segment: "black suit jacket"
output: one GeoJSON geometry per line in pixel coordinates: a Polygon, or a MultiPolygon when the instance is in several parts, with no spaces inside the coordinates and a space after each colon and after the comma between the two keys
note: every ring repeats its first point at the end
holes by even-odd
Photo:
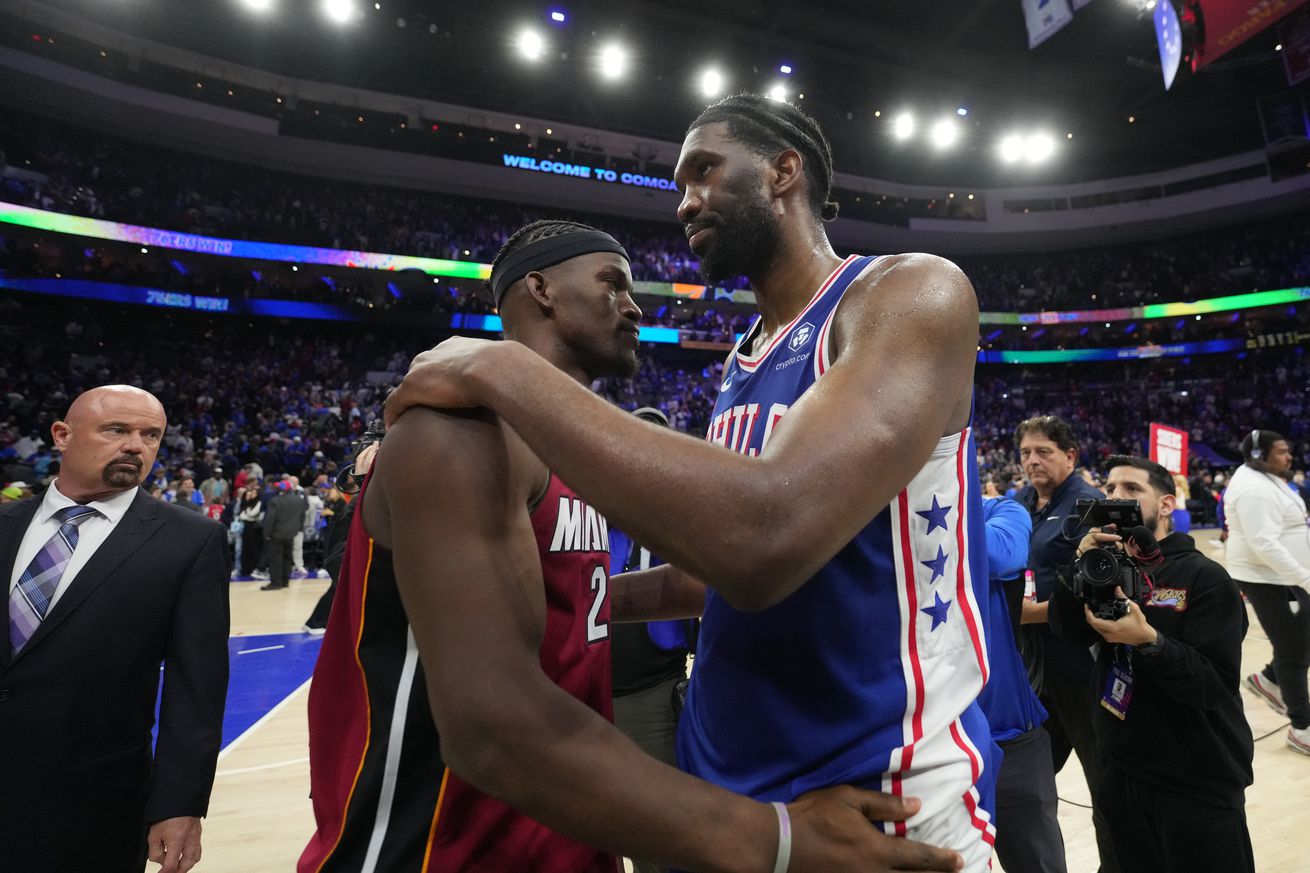
{"type": "MultiPolygon", "coordinates": [[[[9,873],[140,872],[144,865],[144,837],[149,823],[167,818],[205,815],[219,751],[228,673],[228,577],[230,566],[223,527],[207,518],[157,501],[140,491],[126,514],[76,577],[17,657],[12,654],[7,628],[0,642],[0,824],[0,868],[9,873]],[[162,661],[164,682],[157,747],[152,756],[151,737],[162,661]]],[[[0,567],[7,597],[17,549],[42,500],[36,497],[0,507],[0,567]]]]}

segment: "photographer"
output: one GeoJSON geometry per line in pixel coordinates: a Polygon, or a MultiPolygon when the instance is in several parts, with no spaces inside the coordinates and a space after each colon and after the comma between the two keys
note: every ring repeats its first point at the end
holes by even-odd
{"type": "Polygon", "coordinates": [[[1176,501],[1173,479],[1161,465],[1138,457],[1112,457],[1108,463],[1107,495],[1114,500],[1137,500],[1145,528],[1125,542],[1119,535],[1095,529],[1078,544],[1078,560],[1056,584],[1049,614],[1054,633],[1073,644],[1097,645],[1094,725],[1101,768],[1095,803],[1106,822],[1119,865],[1123,871],[1221,871],[1232,873],[1255,870],[1244,810],[1244,789],[1252,780],[1253,742],[1239,695],[1241,645],[1248,623],[1237,586],[1220,565],[1201,555],[1188,535],[1170,532],[1170,520],[1176,501]],[[1118,569],[1115,579],[1101,586],[1088,583],[1097,563],[1118,569]],[[1124,588],[1137,597],[1123,599],[1124,588]]]}
{"type": "Polygon", "coordinates": [[[334,598],[355,506],[353,497],[359,490],[370,469],[383,437],[381,422],[376,420],[365,432],[358,444],[354,461],[339,474],[334,492],[343,498],[340,507],[332,510],[332,520],[324,537],[323,552],[323,566],[332,582],[317,602],[311,614],[302,627],[303,631],[313,636],[324,636],[334,598]]]}

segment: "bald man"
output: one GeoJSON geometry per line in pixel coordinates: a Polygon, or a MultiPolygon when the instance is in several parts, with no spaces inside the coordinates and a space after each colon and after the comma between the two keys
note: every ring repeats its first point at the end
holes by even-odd
{"type": "Polygon", "coordinates": [[[163,407],[153,395],[130,386],[105,386],[82,393],[50,430],[61,457],[60,475],[44,495],[0,506],[0,566],[6,574],[8,626],[0,641],[0,862],[5,873],[141,873],[149,856],[167,873],[185,873],[201,858],[201,830],[217,761],[228,672],[228,557],[223,527],[207,518],[149,498],[138,486],[153,464],[167,422],[163,407]],[[157,744],[150,745],[162,665],[163,690],[157,744]]]}

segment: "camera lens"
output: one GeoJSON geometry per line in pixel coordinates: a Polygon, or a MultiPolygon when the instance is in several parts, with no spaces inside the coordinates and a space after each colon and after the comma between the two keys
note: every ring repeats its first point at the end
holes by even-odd
{"type": "Polygon", "coordinates": [[[1114,581],[1118,576],[1118,563],[1114,555],[1103,548],[1088,549],[1078,561],[1078,571],[1091,583],[1095,585],[1103,585],[1114,581]]]}

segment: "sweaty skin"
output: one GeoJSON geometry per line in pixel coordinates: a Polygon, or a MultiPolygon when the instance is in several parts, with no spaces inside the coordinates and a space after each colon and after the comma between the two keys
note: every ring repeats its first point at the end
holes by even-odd
{"type": "MultiPolygon", "coordinates": [[[[393,551],[396,578],[422,659],[432,711],[450,769],[478,788],[571,838],[612,851],[686,869],[750,872],[771,869],[779,840],[774,809],[691,777],[646,756],[604,718],[554,684],[541,669],[540,654],[546,615],[544,584],[528,508],[547,482],[547,468],[506,421],[485,410],[446,413],[420,408],[394,421],[378,454],[361,510],[364,524],[378,545],[393,551]]],[[[635,354],[630,279],[623,261],[621,279],[611,273],[552,269],[524,277],[526,295],[511,290],[503,306],[515,347],[547,377],[587,394],[585,384],[635,354]]],[[[870,821],[903,820],[918,811],[918,802],[841,786],[807,794],[788,806],[794,836],[791,871],[957,870],[963,861],[954,853],[882,834],[870,821]]],[[[688,608],[639,581],[622,599],[657,610],[688,608]]],[[[689,583],[683,593],[692,601],[704,591],[689,583]]],[[[675,576],[650,572],[647,582],[675,576]]],[[[621,413],[642,429],[655,429],[621,413]]]]}
{"type": "MultiPolygon", "coordinates": [[[[694,577],[706,580],[738,609],[763,609],[783,599],[821,568],[903,489],[927,460],[940,436],[961,430],[968,423],[978,310],[970,284],[953,265],[927,254],[886,257],[848,291],[834,319],[834,366],[781,420],[762,455],[750,458],[673,431],[648,427],[551,368],[520,344],[457,338],[421,355],[388,405],[389,416],[414,403],[444,406],[487,406],[504,417],[551,469],[622,529],[694,577]]],[[[804,287],[811,295],[823,277],[804,287]]]]}
{"type": "MultiPolygon", "coordinates": [[[[914,254],[885,257],[848,289],[833,321],[834,366],[783,417],[762,455],[748,458],[675,432],[643,426],[516,344],[455,338],[419,356],[386,407],[389,421],[409,406],[486,406],[505,418],[539,457],[612,522],[692,576],[707,581],[738,609],[758,610],[777,603],[799,587],[887,505],[926,462],[939,438],[966,427],[970,414],[978,312],[973,288],[958,267],[933,255],[914,254]]],[[[685,194],[677,213],[697,254],[711,261],[716,237],[728,230],[728,218],[764,202],[778,222],[776,248],[748,277],[760,303],[762,344],[791,322],[840,262],[811,208],[802,157],[792,148],[767,161],[731,138],[724,123],[695,128],[685,140],[675,175],[685,194]]]]}

